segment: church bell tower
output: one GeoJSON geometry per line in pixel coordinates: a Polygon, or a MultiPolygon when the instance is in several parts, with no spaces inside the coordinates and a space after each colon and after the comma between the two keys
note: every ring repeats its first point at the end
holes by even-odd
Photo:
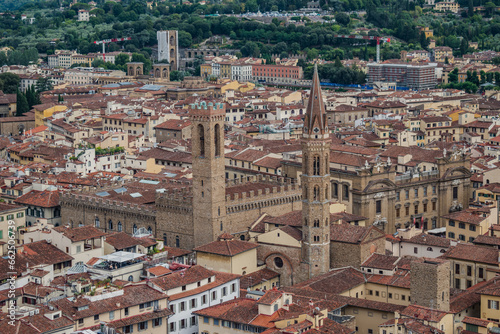
{"type": "Polygon", "coordinates": [[[330,176],[329,166],[330,141],[324,102],[323,101],[317,67],[315,64],[312,85],[305,117],[302,141],[302,171],[301,180],[303,192],[302,221],[303,242],[302,251],[302,260],[309,265],[309,278],[328,272],[330,268],[330,176]]]}
{"type": "Polygon", "coordinates": [[[225,173],[224,150],[224,133],[225,105],[221,103],[215,103],[202,101],[198,104],[192,104],[189,109],[192,125],[193,187],[194,246],[197,247],[214,241],[224,228],[224,220],[226,212],[225,199],[225,173]]]}

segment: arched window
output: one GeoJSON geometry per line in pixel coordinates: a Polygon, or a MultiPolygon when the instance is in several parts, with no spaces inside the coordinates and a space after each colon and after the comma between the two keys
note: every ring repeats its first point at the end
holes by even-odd
{"type": "Polygon", "coordinates": [[[117,225],[117,231],[120,232],[123,230],[123,226],[121,222],[119,221],[117,225]]]}
{"type": "Polygon", "coordinates": [[[95,227],[98,228],[100,227],[100,222],[99,217],[95,217],[95,227]]]}
{"type": "Polygon", "coordinates": [[[318,156],[314,156],[313,163],[313,175],[320,175],[320,158],[318,156]]]}
{"type": "Polygon", "coordinates": [[[128,281],[132,282],[133,281],[133,277],[131,274],[128,278],[128,281]]]}
{"type": "Polygon", "coordinates": [[[204,128],[202,124],[199,124],[198,127],[199,140],[200,150],[200,155],[202,158],[205,154],[205,147],[204,132],[204,128]]]}
{"type": "Polygon", "coordinates": [[[313,199],[315,200],[319,200],[319,195],[320,197],[319,191],[319,187],[317,186],[315,186],[314,189],[313,199]]]}
{"type": "Polygon", "coordinates": [[[314,223],[313,227],[319,227],[320,224],[318,219],[317,219],[313,221],[315,222],[314,223]]]}
{"type": "Polygon", "coordinates": [[[170,37],[170,45],[173,46],[175,41],[174,37],[172,34],[170,37]]]}
{"type": "Polygon", "coordinates": [[[240,240],[245,241],[245,235],[240,235],[240,240]]]}
{"type": "Polygon", "coordinates": [[[307,226],[308,225],[308,221],[306,217],[304,220],[304,225],[307,226]]]}
{"type": "Polygon", "coordinates": [[[180,246],[180,240],[179,236],[176,236],[176,240],[175,243],[177,248],[181,247],[180,246]]]}
{"type": "Polygon", "coordinates": [[[149,234],[154,234],[151,232],[153,232],[151,227],[149,226],[147,230],[149,234]]]}
{"type": "Polygon", "coordinates": [[[307,186],[304,186],[304,199],[307,200],[308,198],[308,191],[307,186]]]}
{"type": "Polygon", "coordinates": [[[78,226],[80,227],[84,226],[84,224],[80,221],[78,226]]]}
{"type": "Polygon", "coordinates": [[[135,223],[133,226],[133,233],[136,233],[137,231],[137,226],[135,223]]]}
{"type": "Polygon", "coordinates": [[[433,248],[432,247],[428,247],[427,250],[428,251],[433,251],[433,248]]]}
{"type": "Polygon", "coordinates": [[[223,223],[221,220],[220,225],[220,231],[223,231],[223,223]]]}
{"type": "Polygon", "coordinates": [[[220,125],[218,124],[216,124],[214,128],[214,138],[215,152],[215,156],[220,156],[220,125]]]}
{"type": "Polygon", "coordinates": [[[164,246],[167,246],[167,234],[165,233],[163,233],[163,240],[164,246]]]}
{"type": "Polygon", "coordinates": [[[108,221],[108,228],[109,230],[113,230],[113,223],[111,219],[108,221]]]}

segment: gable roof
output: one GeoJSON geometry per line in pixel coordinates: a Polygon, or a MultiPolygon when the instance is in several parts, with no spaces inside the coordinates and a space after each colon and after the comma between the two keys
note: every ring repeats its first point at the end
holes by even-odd
{"type": "Polygon", "coordinates": [[[235,240],[233,236],[226,233],[218,237],[218,240],[212,242],[195,248],[194,250],[198,252],[214,254],[225,256],[233,256],[250,250],[259,247],[259,245],[254,243],[240,240],[235,240]]]}

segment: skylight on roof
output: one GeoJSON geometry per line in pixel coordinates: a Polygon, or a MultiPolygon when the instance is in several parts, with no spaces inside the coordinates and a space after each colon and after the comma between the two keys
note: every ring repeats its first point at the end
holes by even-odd
{"type": "Polygon", "coordinates": [[[131,197],[135,198],[142,197],[142,194],[141,194],[137,192],[135,193],[130,194],[131,197]]]}
{"type": "Polygon", "coordinates": [[[147,180],[140,180],[139,183],[148,184],[156,185],[160,183],[159,181],[147,180]]]}
{"type": "Polygon", "coordinates": [[[127,188],[123,187],[115,189],[114,190],[115,192],[119,194],[127,192],[127,188]]]}
{"type": "Polygon", "coordinates": [[[109,196],[110,194],[108,192],[104,191],[102,192],[96,193],[97,196],[106,197],[104,196],[109,196]]]}

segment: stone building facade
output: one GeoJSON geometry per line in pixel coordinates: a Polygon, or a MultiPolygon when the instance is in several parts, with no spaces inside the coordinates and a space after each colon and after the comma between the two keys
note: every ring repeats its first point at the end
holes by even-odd
{"type": "MultiPolygon", "coordinates": [[[[364,167],[351,170],[330,167],[331,196],[332,200],[345,204],[348,212],[370,218],[370,223],[382,229],[387,233],[395,233],[398,228],[407,227],[413,224],[426,230],[445,226],[445,221],[441,217],[451,212],[460,210],[468,206],[471,183],[470,161],[469,157],[459,151],[444,153],[443,156],[437,157],[434,163],[427,163],[427,171],[421,171],[420,167],[411,169],[404,173],[398,172],[398,168],[403,165],[402,157],[384,159],[383,157],[374,162],[366,162],[364,167]]],[[[293,178],[300,174],[301,164],[294,161],[285,161],[282,171],[282,175],[293,178]]]]}

